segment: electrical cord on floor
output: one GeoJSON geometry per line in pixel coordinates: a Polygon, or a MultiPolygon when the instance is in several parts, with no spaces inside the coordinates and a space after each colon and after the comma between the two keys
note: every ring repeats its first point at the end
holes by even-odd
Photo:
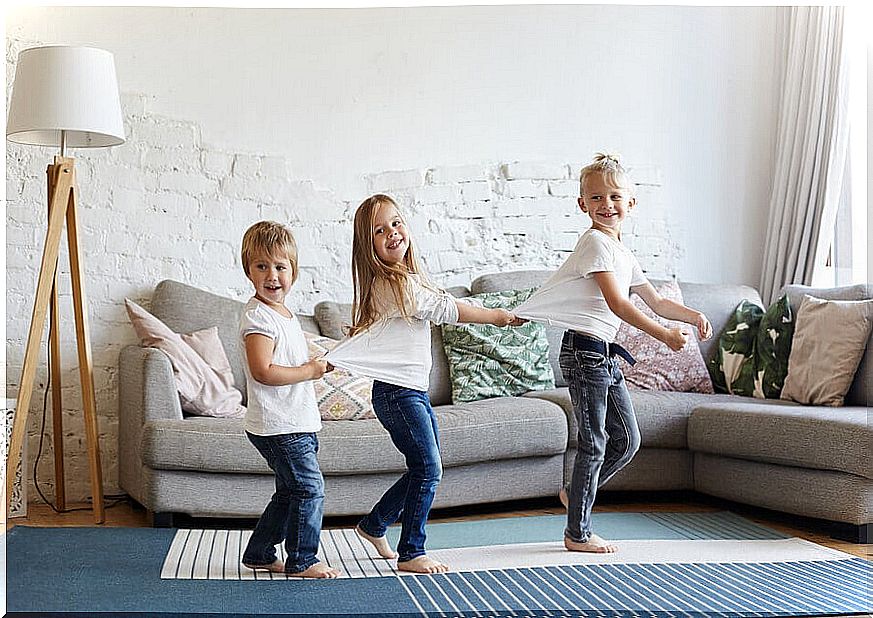
{"type": "MultiPolygon", "coordinates": [[[[38,476],[38,465],[41,457],[45,433],[49,387],[51,380],[51,362],[49,342],[47,338],[46,345],[47,358],[49,359],[48,366],[48,376],[45,387],[43,399],[43,405],[40,435],[37,452],[34,462],[33,471],[33,480],[34,486],[40,498],[46,504],[56,513],[62,513],[91,510],[92,507],[85,507],[67,508],[63,510],[58,509],[53,503],[46,498],[39,485],[38,476]]],[[[104,500],[111,500],[109,504],[104,505],[105,509],[111,508],[121,503],[128,502],[130,498],[125,494],[116,494],[112,495],[103,495],[104,500]]],[[[55,441],[62,440],[64,436],[53,436],[55,441]]]]}

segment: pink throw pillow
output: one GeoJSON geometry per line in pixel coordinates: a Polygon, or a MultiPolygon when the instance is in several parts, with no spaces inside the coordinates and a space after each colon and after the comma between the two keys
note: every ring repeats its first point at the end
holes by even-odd
{"type": "MultiPolygon", "coordinates": [[[[679,326],[689,334],[688,342],[682,350],[674,352],[661,342],[640,330],[622,322],[615,341],[627,349],[636,360],[636,364],[632,366],[626,363],[622,365],[622,371],[629,386],[644,390],[676,391],[708,393],[714,392],[710,376],[700,350],[695,327],[684,323],[666,320],[655,314],[638,295],[632,295],[632,301],[636,307],[649,317],[669,328],[679,326]]],[[[683,299],[680,287],[674,280],[655,287],[662,297],[681,303],[683,299]]]]}
{"type": "MultiPolygon", "coordinates": [[[[321,417],[323,421],[336,420],[359,420],[376,418],[372,407],[371,396],[373,380],[353,374],[343,369],[336,368],[313,383],[321,417]]],[[[335,347],[340,341],[319,335],[304,333],[308,344],[310,357],[322,356],[335,347]]]]}
{"type": "Polygon", "coordinates": [[[243,418],[246,410],[241,404],[243,395],[233,385],[233,377],[229,362],[218,335],[217,326],[183,335],[175,333],[161,321],[136,303],[125,298],[126,308],[133,326],[143,346],[160,349],[169,357],[173,368],[174,378],[183,411],[193,415],[232,418],[243,418]]]}

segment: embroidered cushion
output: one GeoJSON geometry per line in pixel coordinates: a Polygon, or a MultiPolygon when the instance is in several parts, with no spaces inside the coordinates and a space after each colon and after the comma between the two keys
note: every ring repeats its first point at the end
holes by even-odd
{"type": "MultiPolygon", "coordinates": [[[[644,332],[624,322],[620,326],[615,341],[627,349],[636,360],[636,364],[632,366],[626,363],[622,363],[622,371],[629,386],[644,390],[674,391],[712,393],[713,385],[699,347],[695,326],[668,320],[656,315],[638,295],[632,295],[632,301],[635,306],[652,319],[669,328],[679,326],[689,334],[688,342],[682,350],[674,352],[663,343],[644,332]]],[[[660,296],[683,304],[683,297],[679,285],[674,280],[655,286],[660,296]]]]}
{"type": "Polygon", "coordinates": [[[781,295],[767,310],[763,315],[758,329],[756,343],[756,368],[754,396],[758,398],[779,398],[786,378],[795,325],[794,318],[787,295],[781,295]]]}
{"type": "MultiPolygon", "coordinates": [[[[452,400],[454,404],[493,397],[514,396],[530,391],[554,388],[554,376],[549,360],[549,348],[544,325],[533,322],[529,322],[519,327],[500,327],[484,324],[441,325],[444,347],[448,358],[452,388],[452,400]]],[[[489,308],[501,307],[510,311],[532,295],[536,288],[509,290],[478,294],[468,298],[489,308]]]]}
{"type": "Polygon", "coordinates": [[[716,391],[746,396],[754,396],[756,367],[755,353],[758,330],[764,311],[762,307],[748,300],[743,300],[735,309],[719,338],[717,352],[710,364],[710,373],[716,391]]]}
{"type": "MultiPolygon", "coordinates": [[[[376,418],[373,409],[371,399],[373,380],[353,374],[343,369],[336,368],[314,382],[316,398],[322,420],[359,420],[376,418]]],[[[338,340],[305,332],[310,356],[322,356],[338,344],[338,340]]]]}

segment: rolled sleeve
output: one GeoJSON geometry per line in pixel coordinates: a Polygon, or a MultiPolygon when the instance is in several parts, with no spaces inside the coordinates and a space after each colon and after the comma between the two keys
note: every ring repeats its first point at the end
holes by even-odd
{"type": "Polygon", "coordinates": [[[435,324],[457,324],[459,315],[455,298],[445,291],[432,289],[423,285],[416,279],[410,277],[411,290],[415,305],[415,318],[430,321],[435,324]]]}

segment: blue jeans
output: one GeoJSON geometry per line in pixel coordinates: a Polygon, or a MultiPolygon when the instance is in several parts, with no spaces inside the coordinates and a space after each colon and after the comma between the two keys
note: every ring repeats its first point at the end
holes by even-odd
{"type": "Polygon", "coordinates": [[[370,536],[383,537],[389,525],[401,520],[401,533],[397,549],[399,555],[398,562],[404,562],[425,554],[425,525],[442,472],[437,422],[426,392],[383,383],[377,380],[373,383],[372,402],[376,416],[389,433],[393,443],[405,457],[407,470],[384,494],[368,515],[359,522],[360,528],[370,536]]]}
{"type": "Polygon", "coordinates": [[[573,345],[572,338],[565,334],[558,362],[568,385],[577,426],[578,445],[568,493],[569,504],[567,526],[564,533],[567,538],[579,542],[587,542],[591,535],[591,515],[597,489],[611,478],[633,458],[640,445],[640,433],[624,378],[616,358],[599,353],[579,349],[573,345]]]}
{"type": "Polygon", "coordinates": [[[276,491],[259,520],[243,554],[242,563],[252,566],[270,565],[277,559],[275,546],[284,540],[287,557],[285,564],[285,573],[300,573],[320,561],[316,558],[322,522],[324,494],[323,478],[317,462],[318,440],[315,433],[296,433],[265,436],[256,435],[246,432],[248,438],[261,454],[275,474],[276,491]]]}

